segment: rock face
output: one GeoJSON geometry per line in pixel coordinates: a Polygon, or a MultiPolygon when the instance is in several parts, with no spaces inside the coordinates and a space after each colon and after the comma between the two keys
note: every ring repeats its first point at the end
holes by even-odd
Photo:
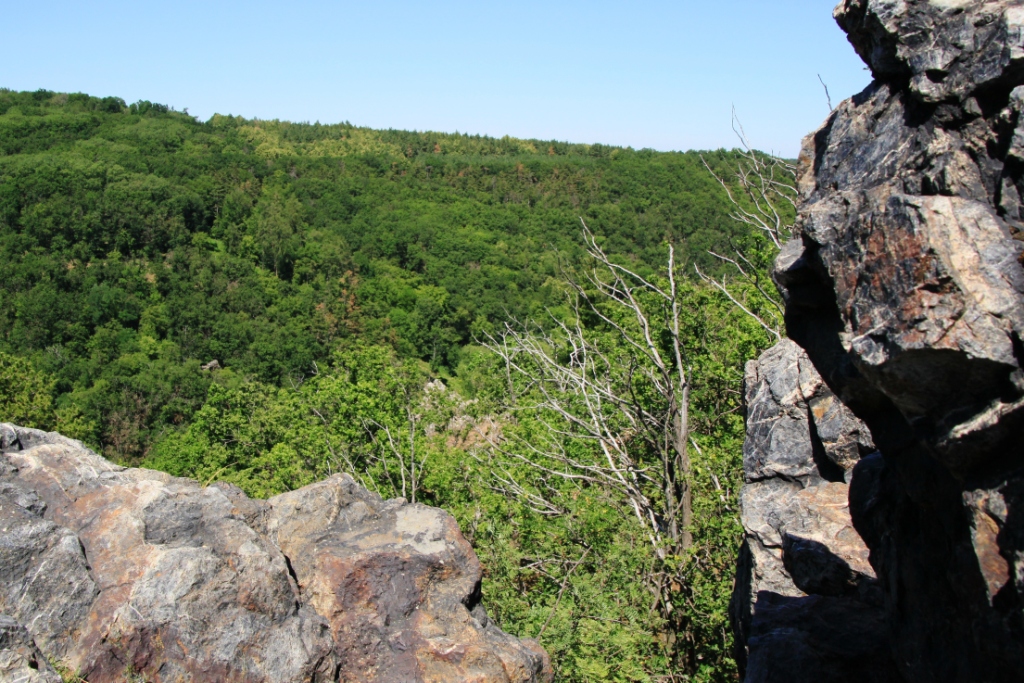
{"type": "Polygon", "coordinates": [[[266,501],[248,499],[238,488],[220,483],[209,487],[154,471],[118,467],[64,436],[0,424],[0,675],[4,680],[58,681],[47,660],[57,661],[94,683],[122,680],[131,671],[150,681],[438,681],[521,682],[550,680],[547,656],[535,642],[514,639],[494,626],[479,603],[480,564],[451,517],[439,510],[398,500],[384,501],[342,475],[266,501]]]}
{"type": "MultiPolygon", "coordinates": [[[[832,393],[867,425],[881,455],[863,458],[853,469],[849,499],[852,521],[867,545],[882,597],[892,661],[905,681],[1017,681],[1024,666],[1024,520],[1024,419],[1024,270],[1021,266],[1024,193],[1024,6],[1017,0],[845,0],[835,9],[835,17],[876,78],[864,92],[841,104],[820,129],[805,139],[798,182],[802,197],[796,235],[777,260],[775,278],[786,301],[787,332],[804,349],[832,393]]],[[[752,659],[747,678],[758,675],[752,659]]]]}
{"type": "Polygon", "coordinates": [[[29,634],[23,626],[5,615],[0,615],[0,680],[23,683],[61,683],[61,678],[38,649],[29,634]]]}
{"type": "Polygon", "coordinates": [[[747,437],[743,448],[746,483],[741,492],[741,518],[746,533],[730,612],[737,632],[737,658],[749,683],[774,681],[821,682],[898,681],[890,661],[882,598],[866,546],[852,524],[848,503],[848,479],[856,463],[876,450],[866,426],[833,395],[800,347],[786,339],[746,366],[747,437]]]}

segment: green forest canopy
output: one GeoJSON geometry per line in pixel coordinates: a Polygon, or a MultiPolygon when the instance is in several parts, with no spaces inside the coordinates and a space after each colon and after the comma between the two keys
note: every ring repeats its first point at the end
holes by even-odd
{"type": "MultiPolygon", "coordinates": [[[[275,384],[311,375],[342,338],[354,336],[391,345],[402,358],[424,360],[436,375],[458,375],[462,351],[482,331],[508,316],[535,316],[562,296],[553,286],[561,263],[577,257],[580,217],[603,239],[608,253],[643,267],[658,266],[665,240],[678,241],[684,257],[709,266],[706,249],[725,246],[737,230],[724,194],[696,154],[427,132],[379,131],[349,125],[299,124],[216,115],[204,123],[166,106],[82,94],[0,91],[0,350],[31,359],[35,366],[56,378],[57,406],[76,405],[93,429],[82,436],[116,459],[135,463],[166,428],[187,423],[206,395],[211,376],[199,368],[213,359],[239,377],[275,384]]],[[[735,164],[737,155],[720,150],[703,156],[722,175],[735,164]]]]}

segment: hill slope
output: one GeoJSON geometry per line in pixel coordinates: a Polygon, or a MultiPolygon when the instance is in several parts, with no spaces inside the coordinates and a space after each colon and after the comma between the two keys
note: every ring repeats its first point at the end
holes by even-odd
{"type": "MultiPolygon", "coordinates": [[[[82,409],[92,433],[78,433],[118,460],[136,461],[165,426],[186,423],[205,396],[210,377],[199,366],[215,359],[237,375],[272,383],[311,374],[342,338],[352,335],[392,345],[402,357],[422,359],[436,372],[457,374],[462,350],[480,332],[508,314],[531,314],[559,301],[549,285],[561,259],[575,259],[581,216],[605,240],[608,251],[643,266],[658,263],[658,247],[666,238],[681,242],[685,256],[704,261],[706,248],[725,245],[735,229],[724,194],[702,166],[699,155],[467,135],[374,130],[348,125],[297,124],[216,116],[204,123],[165,106],[74,94],[0,92],[0,349],[26,358],[57,379],[58,404],[82,409]]],[[[736,163],[735,155],[719,151],[704,156],[722,172],[736,163]]]]}

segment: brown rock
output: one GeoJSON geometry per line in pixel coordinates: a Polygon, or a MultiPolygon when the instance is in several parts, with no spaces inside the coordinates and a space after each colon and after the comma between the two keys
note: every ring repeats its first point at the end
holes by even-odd
{"type": "MultiPolygon", "coordinates": [[[[849,496],[851,518],[868,548],[883,599],[892,657],[904,681],[1016,681],[1024,665],[1024,524],[1017,509],[1024,501],[1024,274],[1021,264],[1024,227],[1024,6],[1013,0],[843,0],[835,16],[877,79],[868,89],[840,105],[819,130],[806,138],[802,150],[797,234],[777,259],[775,278],[785,299],[788,334],[803,348],[834,396],[868,426],[881,455],[862,457],[853,468],[849,496]]],[[[875,673],[889,676],[888,662],[875,673]]],[[[758,666],[774,666],[770,656],[758,666]]]]}
{"type": "Polygon", "coordinates": [[[232,485],[199,486],[196,482],[146,470],[117,467],[65,437],[2,424],[0,472],[0,610],[22,625],[44,654],[61,661],[94,683],[121,680],[127,669],[153,680],[292,681],[491,681],[507,683],[547,680],[550,673],[545,653],[535,644],[507,636],[488,620],[478,600],[479,564],[451,517],[438,510],[378,498],[342,476],[266,501],[250,500],[232,485]]]}

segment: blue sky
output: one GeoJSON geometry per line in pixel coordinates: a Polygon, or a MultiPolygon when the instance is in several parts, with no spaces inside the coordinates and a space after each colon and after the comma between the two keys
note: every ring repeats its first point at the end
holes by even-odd
{"type": "Polygon", "coordinates": [[[819,125],[828,111],[818,74],[827,82],[834,103],[861,90],[871,79],[831,17],[833,0],[701,0],[615,2],[563,0],[505,2],[421,1],[329,2],[321,0],[225,2],[61,2],[0,0],[5,31],[0,46],[0,86],[20,90],[43,88],[166,103],[207,120],[214,112],[298,121],[349,122],[373,127],[465,132],[674,150],[734,147],[729,114],[734,105],[754,146],[789,156],[796,155],[801,137],[819,125]]]}

